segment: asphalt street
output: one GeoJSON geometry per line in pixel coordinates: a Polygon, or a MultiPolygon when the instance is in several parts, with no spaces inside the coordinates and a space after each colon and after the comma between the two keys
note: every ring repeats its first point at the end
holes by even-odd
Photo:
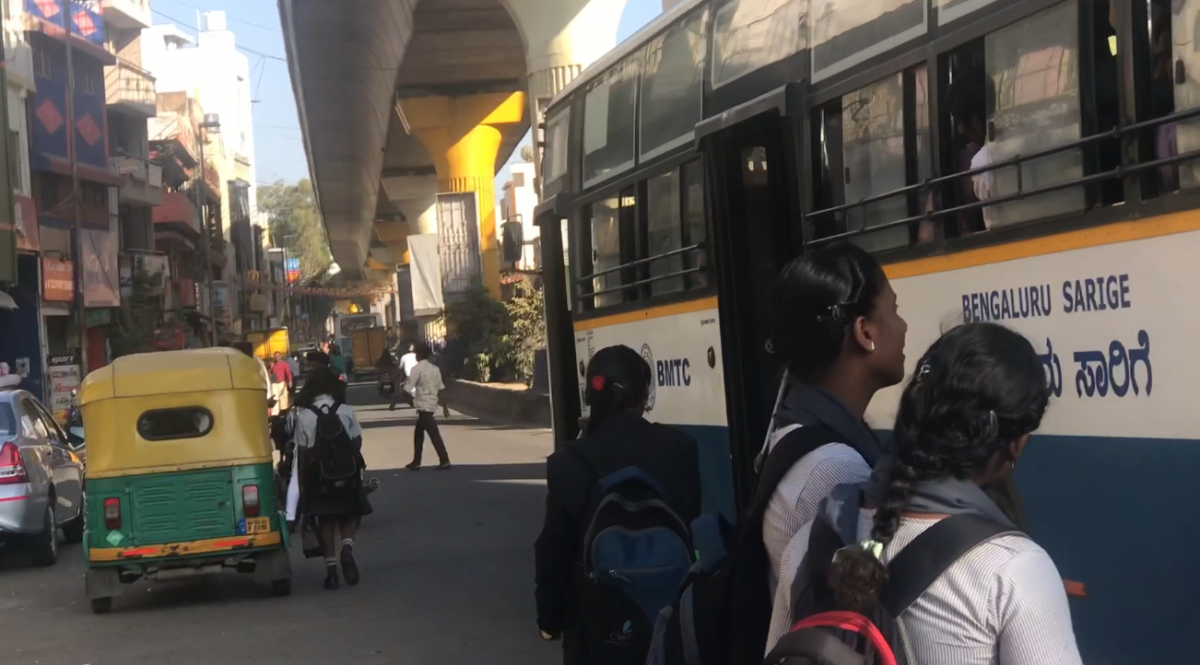
{"type": "MultiPolygon", "coordinates": [[[[544,460],[553,448],[549,431],[488,424],[456,414],[441,425],[455,468],[449,472],[403,470],[412,457],[413,410],[374,405],[372,386],[354,386],[350,395],[363,425],[368,472],[382,481],[372,499],[376,511],[364,519],[355,550],[362,572],[362,584],[330,592],[322,588],[323,568],[319,559],[305,561],[293,542],[293,596],[276,599],[249,577],[235,574],[129,586],[108,615],[91,615],[84,593],[82,552],[78,546],[64,544],[58,565],[32,569],[18,551],[0,551],[0,662],[10,665],[203,665],[242,663],[319,664],[343,663],[540,665],[561,662],[558,643],[542,644],[534,622],[532,545],[540,526],[544,496],[544,460]]],[[[424,464],[436,464],[436,455],[427,442],[424,464]]]]}

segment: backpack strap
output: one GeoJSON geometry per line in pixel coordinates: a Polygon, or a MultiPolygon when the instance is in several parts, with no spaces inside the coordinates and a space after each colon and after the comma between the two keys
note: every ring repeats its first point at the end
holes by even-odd
{"type": "Polygon", "coordinates": [[[1005,535],[1026,536],[1022,532],[983,517],[971,514],[960,514],[943,519],[926,530],[898,553],[888,566],[889,583],[881,594],[880,602],[892,617],[898,617],[911,606],[950,565],[979,545],[1005,535]]]}
{"type": "Polygon", "coordinates": [[[759,478],[749,518],[760,521],[777,487],[795,464],[808,454],[827,444],[837,442],[839,437],[833,430],[823,425],[795,427],[777,443],[768,455],[759,478]]]}

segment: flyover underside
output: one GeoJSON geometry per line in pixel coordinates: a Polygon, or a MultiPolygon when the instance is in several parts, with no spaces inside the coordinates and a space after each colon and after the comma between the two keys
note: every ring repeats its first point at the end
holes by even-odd
{"type": "MultiPolygon", "coordinates": [[[[382,210],[387,225],[404,224],[406,200],[388,199],[381,177],[418,200],[434,195],[438,189],[416,191],[420,184],[447,178],[438,173],[438,162],[397,113],[397,101],[430,97],[451,97],[518,92],[525,88],[525,59],[521,37],[506,10],[495,0],[279,0],[296,99],[314,183],[334,259],[350,276],[363,276],[373,242],[387,246],[398,261],[406,249],[402,239],[415,229],[373,228],[382,210]],[[410,186],[398,186],[410,178],[410,186]]],[[[495,127],[500,135],[492,171],[502,166],[528,128],[528,117],[495,127]]]]}

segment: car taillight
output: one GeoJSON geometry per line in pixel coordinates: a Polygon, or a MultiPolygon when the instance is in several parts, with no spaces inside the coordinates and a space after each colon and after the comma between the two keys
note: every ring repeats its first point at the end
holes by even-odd
{"type": "Polygon", "coordinates": [[[117,498],[106,498],[104,501],[104,515],[105,527],[109,530],[117,530],[121,528],[121,513],[120,500],[117,498]]]}
{"type": "Polygon", "coordinates": [[[17,445],[13,442],[9,441],[0,446],[0,485],[9,484],[19,484],[28,482],[28,475],[17,445]]]}
{"type": "Polygon", "coordinates": [[[259,495],[257,486],[245,486],[242,491],[243,511],[245,517],[257,517],[259,514],[259,495]]]}

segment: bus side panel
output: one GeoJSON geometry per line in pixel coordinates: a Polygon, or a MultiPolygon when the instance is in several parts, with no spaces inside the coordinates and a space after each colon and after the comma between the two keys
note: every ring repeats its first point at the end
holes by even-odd
{"type": "Polygon", "coordinates": [[[624,345],[639,351],[650,366],[652,377],[650,398],[646,417],[653,421],[678,427],[697,440],[699,447],[701,478],[705,511],[719,511],[733,522],[734,514],[730,454],[724,394],[724,384],[716,303],[715,297],[699,308],[685,304],[683,313],[673,313],[677,308],[668,306],[640,312],[634,321],[624,320],[632,317],[612,317],[620,322],[601,320],[576,322],[576,357],[581,360],[577,375],[582,405],[584,385],[584,367],[597,350],[612,345],[624,345]]]}
{"type": "MultiPolygon", "coordinates": [[[[924,351],[946,329],[964,321],[995,321],[1027,335],[1042,358],[1053,397],[1040,429],[1017,464],[1016,477],[1038,542],[1050,553],[1064,578],[1084,584],[1085,596],[1071,598],[1072,615],[1085,663],[1181,662],[1195,658],[1175,636],[1189,630],[1200,579],[1193,571],[1200,535],[1189,519],[1200,500],[1194,469],[1200,468],[1200,408],[1196,407],[1195,377],[1200,373],[1200,357],[1194,350],[1200,317],[1193,293],[1200,280],[1200,232],[1192,231],[1114,242],[1111,229],[1102,228],[965,253],[957,269],[950,255],[937,272],[916,270],[922,262],[889,266],[893,282],[908,329],[906,357],[909,377],[924,351]],[[1046,246],[1073,247],[1067,251],[1038,255],[1046,246]]],[[[867,414],[872,425],[880,429],[891,429],[902,385],[878,393],[867,414]]],[[[1148,236],[1156,219],[1137,222],[1148,236]]]]}

